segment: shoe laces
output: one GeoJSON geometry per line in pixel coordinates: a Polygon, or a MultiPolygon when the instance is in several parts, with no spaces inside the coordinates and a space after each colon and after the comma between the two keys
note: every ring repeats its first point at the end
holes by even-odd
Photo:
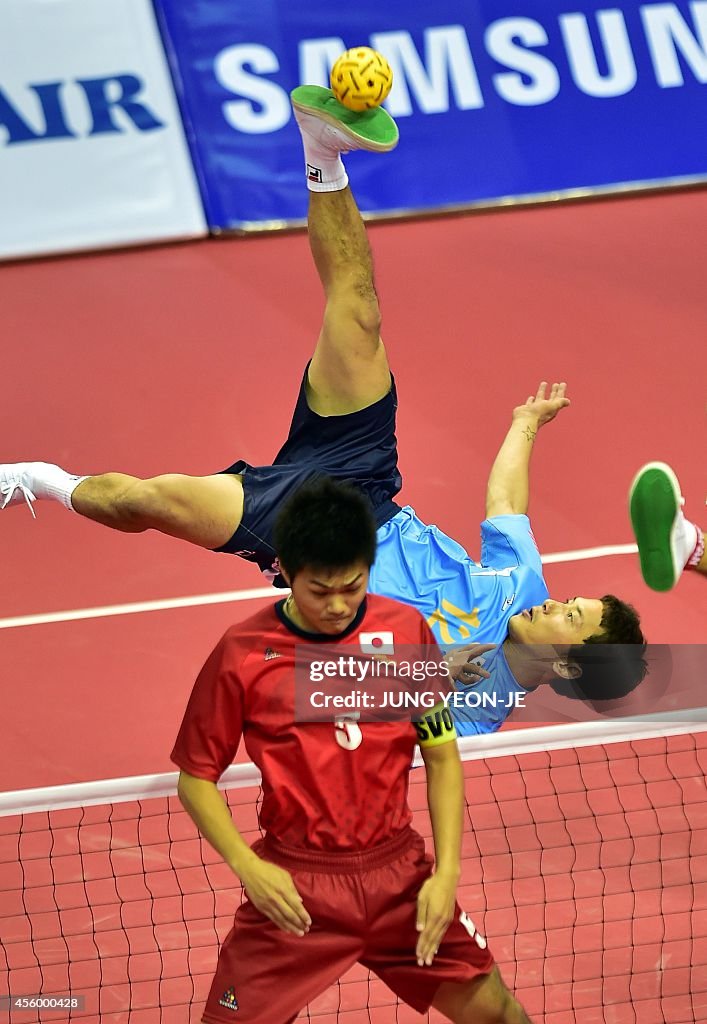
{"type": "Polygon", "coordinates": [[[36,518],[36,514],[33,508],[33,503],[36,499],[35,495],[28,486],[21,482],[18,478],[0,483],[0,495],[5,496],[0,506],[0,510],[4,509],[10,502],[16,490],[20,491],[27,504],[33,517],[36,518]]]}

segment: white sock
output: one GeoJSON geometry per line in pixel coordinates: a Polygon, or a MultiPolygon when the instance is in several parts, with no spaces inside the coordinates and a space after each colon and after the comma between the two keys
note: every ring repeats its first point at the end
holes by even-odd
{"type": "Polygon", "coordinates": [[[680,546],[684,567],[693,567],[697,565],[701,559],[704,553],[704,537],[701,529],[685,518],[682,512],[680,512],[681,527],[680,546]]]}
{"type": "Polygon", "coordinates": [[[29,487],[38,499],[49,499],[58,501],[68,509],[74,511],[71,501],[71,496],[77,485],[88,477],[69,474],[57,465],[39,462],[25,464],[24,469],[30,482],[29,487]]]}
{"type": "Polygon", "coordinates": [[[338,150],[332,148],[313,138],[306,129],[300,124],[305,159],[308,190],[316,192],[329,192],[343,190],[348,184],[348,177],[338,150]]]}

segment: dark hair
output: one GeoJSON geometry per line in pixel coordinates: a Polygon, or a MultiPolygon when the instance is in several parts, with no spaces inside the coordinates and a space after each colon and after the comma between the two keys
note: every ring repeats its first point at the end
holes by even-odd
{"type": "Polygon", "coordinates": [[[632,692],[644,678],[647,672],[647,664],[645,660],[646,641],[642,633],[638,614],[632,606],[610,594],[602,597],[603,612],[600,624],[600,631],[586,639],[584,643],[571,646],[567,656],[568,662],[578,664],[582,670],[581,676],[574,680],[559,680],[551,685],[556,692],[572,698],[594,701],[618,699],[632,692]]]}
{"type": "Polygon", "coordinates": [[[640,619],[635,607],[608,593],[601,598],[603,609],[602,617],[600,623],[600,632],[593,635],[584,641],[585,644],[610,643],[615,644],[645,644],[645,640],[640,627],[640,619]]]}
{"type": "Polygon", "coordinates": [[[328,570],[341,570],[362,561],[370,568],[374,561],[376,549],[376,526],[369,501],[360,491],[349,485],[326,477],[319,477],[300,487],[285,503],[278,514],[274,531],[274,544],[280,562],[292,580],[305,566],[328,570]]]}

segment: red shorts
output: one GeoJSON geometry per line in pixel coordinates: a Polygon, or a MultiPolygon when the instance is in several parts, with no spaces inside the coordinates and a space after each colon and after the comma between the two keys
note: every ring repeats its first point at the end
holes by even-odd
{"type": "Polygon", "coordinates": [[[494,969],[494,961],[485,941],[458,907],[431,966],[417,966],[416,899],[422,885],[431,872],[432,863],[421,838],[409,828],[391,840],[361,854],[332,854],[292,849],[266,838],[253,848],[259,855],[289,871],[313,922],[310,931],[303,938],[281,930],[247,901],[237,910],[233,927],[223,944],[203,1018],[209,1024],[290,1024],[302,1009],[358,962],[373,971],[403,1000],[422,1014],[427,1011],[441,982],[465,983],[494,969]]]}

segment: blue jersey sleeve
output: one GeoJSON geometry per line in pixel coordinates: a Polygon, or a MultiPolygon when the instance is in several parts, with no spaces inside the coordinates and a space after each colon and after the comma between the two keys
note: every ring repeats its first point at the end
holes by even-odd
{"type": "Polygon", "coordinates": [[[481,565],[497,569],[503,569],[518,566],[528,567],[542,578],[542,565],[539,552],[531,528],[529,518],[522,514],[498,515],[485,520],[481,525],[481,565]]]}

